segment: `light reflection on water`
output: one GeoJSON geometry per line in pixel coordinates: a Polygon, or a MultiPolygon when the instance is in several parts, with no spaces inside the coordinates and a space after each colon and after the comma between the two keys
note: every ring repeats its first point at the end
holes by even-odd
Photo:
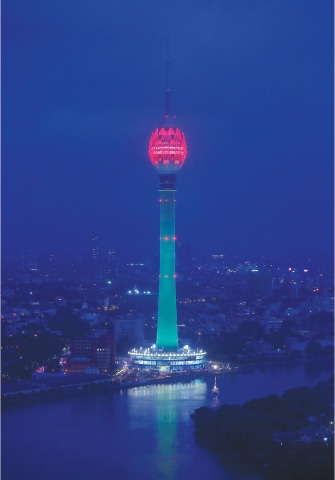
{"type": "Polygon", "coordinates": [[[220,390],[218,400],[212,397],[213,378],[177,384],[145,386],[119,392],[111,392],[77,397],[5,411],[2,415],[2,478],[13,480],[32,478],[36,480],[91,480],[95,478],[110,480],[126,479],[139,480],[176,480],[183,479],[202,480],[208,476],[213,480],[249,480],[253,478],[226,471],[211,453],[195,443],[190,415],[195,409],[205,405],[217,406],[223,403],[243,403],[248,400],[273,393],[282,394],[286,389],[303,385],[314,386],[318,381],[328,378],[332,372],[308,372],[302,364],[288,367],[278,367],[246,373],[231,374],[217,377],[217,384],[220,390]]]}
{"type": "MultiPolygon", "coordinates": [[[[196,472],[192,473],[192,478],[200,478],[206,474],[201,463],[197,462],[194,454],[195,446],[193,436],[193,429],[190,430],[190,413],[201,404],[207,403],[207,383],[202,380],[195,380],[189,383],[182,383],[162,385],[155,385],[128,390],[128,427],[137,432],[141,438],[142,442],[150,442],[154,453],[148,474],[153,478],[165,478],[169,479],[188,478],[190,471],[195,470],[197,464],[202,473],[196,472]],[[146,431],[145,425],[147,425],[150,418],[150,431],[146,431]]],[[[212,458],[212,478],[222,478],[222,467],[212,458]]],[[[209,464],[205,462],[205,469],[208,473],[209,464]]]]}

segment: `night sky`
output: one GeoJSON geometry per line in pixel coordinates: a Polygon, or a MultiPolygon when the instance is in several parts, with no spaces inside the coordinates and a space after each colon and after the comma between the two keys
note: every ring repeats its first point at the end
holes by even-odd
{"type": "Polygon", "coordinates": [[[236,253],[246,257],[263,255],[274,256],[332,257],[333,245],[333,0],[81,0],[47,1],[5,0],[2,4],[2,251],[11,255],[21,248],[72,253],[89,251],[91,234],[98,234],[104,243],[124,255],[157,255],[159,246],[158,177],[148,158],[148,141],[164,112],[165,68],[167,34],[170,39],[170,78],[172,110],[188,142],[188,156],[177,180],[176,233],[179,241],[190,244],[194,252],[236,253]]]}

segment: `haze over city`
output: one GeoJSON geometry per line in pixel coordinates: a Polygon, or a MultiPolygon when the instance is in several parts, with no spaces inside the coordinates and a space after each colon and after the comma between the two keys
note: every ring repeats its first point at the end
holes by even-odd
{"type": "Polygon", "coordinates": [[[93,232],[120,254],[158,255],[158,178],[148,158],[148,140],[164,112],[166,41],[170,37],[170,78],[172,110],[187,138],[189,155],[178,178],[176,230],[179,242],[190,244],[194,251],[238,253],[243,256],[262,255],[314,257],[332,261],[333,243],[333,3],[329,0],[256,1],[222,2],[100,1],[93,4],[87,0],[64,2],[27,2],[16,0],[2,4],[2,245],[4,257],[14,255],[21,248],[34,248],[38,251],[88,252],[93,232]]]}

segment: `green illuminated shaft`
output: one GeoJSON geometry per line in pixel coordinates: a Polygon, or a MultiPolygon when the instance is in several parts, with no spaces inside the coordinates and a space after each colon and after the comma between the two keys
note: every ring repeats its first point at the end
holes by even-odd
{"type": "Polygon", "coordinates": [[[160,175],[160,270],[159,287],[158,316],[157,337],[156,344],[158,348],[174,349],[178,347],[177,317],[176,302],[175,260],[175,175],[160,175]]]}

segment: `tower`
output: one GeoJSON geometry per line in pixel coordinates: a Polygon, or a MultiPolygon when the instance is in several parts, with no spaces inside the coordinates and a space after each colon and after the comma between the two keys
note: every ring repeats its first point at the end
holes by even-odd
{"type": "Polygon", "coordinates": [[[175,250],[175,207],[176,177],[186,158],[187,150],[185,136],[174,124],[174,118],[169,115],[169,97],[170,91],[167,87],[166,94],[166,114],[162,125],[152,134],[149,144],[149,157],[159,176],[160,228],[160,264],[159,287],[158,314],[157,337],[156,344],[158,348],[177,349],[178,345],[176,300],[175,250]]]}
{"type": "Polygon", "coordinates": [[[187,147],[184,135],[175,124],[175,117],[170,114],[169,64],[167,60],[166,76],[167,84],[165,95],[165,115],[159,127],[152,133],[149,143],[149,157],[158,174],[159,180],[160,226],[160,261],[157,332],[156,344],[149,348],[132,349],[129,353],[133,364],[141,368],[159,369],[161,371],[165,371],[189,369],[199,369],[204,365],[206,353],[201,350],[191,350],[187,345],[182,348],[178,348],[175,263],[175,199],[177,174],[184,163],[187,155],[187,147]]]}

